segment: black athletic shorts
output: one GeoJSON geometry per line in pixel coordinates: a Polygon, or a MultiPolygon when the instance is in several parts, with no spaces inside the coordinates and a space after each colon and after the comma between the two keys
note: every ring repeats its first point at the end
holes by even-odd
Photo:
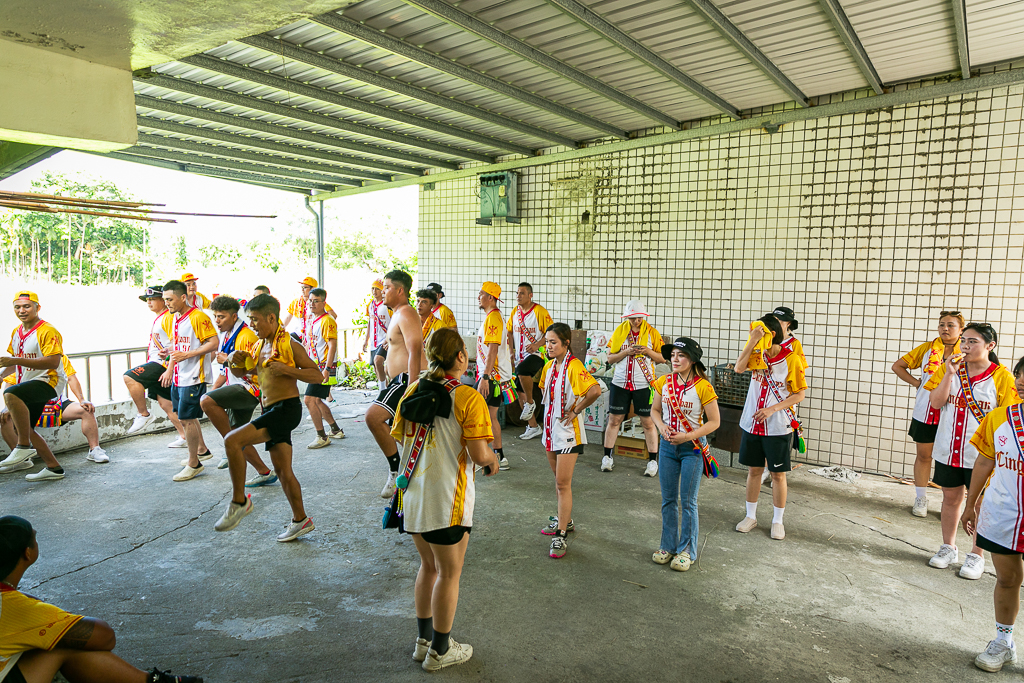
{"type": "Polygon", "coordinates": [[[27,683],[20,669],[18,664],[15,664],[13,668],[9,671],[3,680],[3,683],[27,683]]]}
{"type": "Polygon", "coordinates": [[[265,450],[270,451],[272,446],[282,443],[292,445],[291,438],[292,431],[298,427],[302,420],[303,413],[302,400],[296,396],[279,401],[263,408],[263,414],[251,422],[254,427],[267,430],[269,438],[265,445],[265,450]]]}
{"type": "Polygon", "coordinates": [[[167,400],[171,400],[171,391],[170,387],[165,387],[161,385],[160,378],[166,369],[162,364],[155,362],[147,362],[145,364],[132,368],[124,373],[123,375],[137,382],[147,389],[147,394],[148,398],[153,399],[162,398],[167,400]]]}
{"type": "Polygon", "coordinates": [[[1011,555],[1021,556],[1022,553],[1011,549],[996,543],[978,534],[977,533],[975,541],[976,545],[983,550],[996,554],[1013,556],[1011,555]]]}
{"type": "Polygon", "coordinates": [[[489,378],[484,378],[485,403],[490,407],[500,407],[503,403],[503,399],[499,387],[500,387],[499,383],[494,380],[489,378]]]}
{"type": "Polygon", "coordinates": [[[544,358],[535,354],[531,354],[516,366],[516,375],[533,377],[542,370],[545,363],[544,358]]]}
{"type": "Polygon", "coordinates": [[[934,472],[932,481],[942,487],[953,488],[960,486],[965,486],[969,489],[971,482],[972,468],[955,467],[939,462],[937,459],[934,463],[934,472]]]}
{"type": "Polygon", "coordinates": [[[308,384],[305,391],[304,395],[324,399],[328,398],[330,396],[331,386],[322,384],[308,384]]]}
{"type": "Polygon", "coordinates": [[[557,455],[568,454],[573,454],[582,455],[584,451],[584,444],[577,444],[577,445],[563,449],[555,451],[550,451],[557,455]]]}
{"type": "Polygon", "coordinates": [[[203,415],[200,403],[202,397],[206,391],[206,383],[200,383],[195,385],[185,386],[171,386],[171,395],[172,408],[180,420],[201,419],[203,415]]]}
{"type": "Polygon", "coordinates": [[[460,526],[456,525],[450,527],[421,533],[420,536],[429,544],[448,546],[457,544],[462,540],[463,536],[471,532],[472,527],[460,526]]]}
{"type": "Polygon", "coordinates": [[[776,436],[769,436],[755,435],[742,430],[739,454],[739,462],[748,467],[766,467],[771,472],[788,472],[792,470],[790,455],[793,447],[794,433],[776,436]]]}
{"type": "Polygon", "coordinates": [[[374,403],[383,407],[388,411],[393,418],[395,415],[400,401],[404,395],[408,385],[408,373],[402,373],[392,379],[388,385],[382,389],[374,403]]]}
{"type": "Polygon", "coordinates": [[[375,358],[379,357],[386,360],[388,348],[382,343],[382,344],[373,350],[370,357],[371,363],[374,362],[375,358]]]}
{"type": "Polygon", "coordinates": [[[29,410],[29,425],[36,425],[47,403],[57,397],[56,391],[47,382],[40,380],[27,380],[9,387],[3,391],[17,397],[23,401],[29,410]]]}
{"type": "Polygon", "coordinates": [[[650,415],[651,407],[651,388],[647,388],[630,391],[622,387],[612,384],[609,391],[608,412],[612,415],[624,415],[628,414],[631,403],[637,416],[646,417],[650,415]]]}
{"type": "Polygon", "coordinates": [[[916,419],[912,419],[908,434],[915,443],[929,444],[934,443],[937,430],[938,424],[929,425],[921,422],[916,419]]]}
{"type": "Polygon", "coordinates": [[[236,429],[251,421],[253,413],[259,402],[242,384],[233,384],[223,386],[205,394],[215,403],[226,411],[229,419],[230,428],[236,429]]]}

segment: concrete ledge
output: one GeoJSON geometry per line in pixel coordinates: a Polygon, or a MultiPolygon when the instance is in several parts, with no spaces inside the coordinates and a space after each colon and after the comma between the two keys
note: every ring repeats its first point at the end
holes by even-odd
{"type": "MultiPolygon", "coordinates": [[[[127,437],[127,431],[137,411],[132,401],[122,401],[96,405],[96,416],[99,429],[99,438],[101,444],[127,437]]],[[[42,428],[38,430],[55,454],[87,447],[87,441],[81,430],[81,421],[74,421],[55,428],[42,428]]],[[[150,434],[172,430],[173,426],[166,414],[155,401],[151,401],[150,410],[158,418],[137,434],[150,434]]]]}

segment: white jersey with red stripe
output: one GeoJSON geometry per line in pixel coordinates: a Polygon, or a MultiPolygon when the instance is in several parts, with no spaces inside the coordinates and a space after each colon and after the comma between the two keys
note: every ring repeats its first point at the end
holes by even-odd
{"type": "Polygon", "coordinates": [[[753,370],[740,421],[740,428],[751,434],[762,436],[783,436],[791,433],[794,429],[791,418],[785,410],[776,411],[764,421],[754,421],[753,416],[759,410],[779,404],[790,396],[807,388],[803,363],[799,356],[790,348],[782,347],[777,356],[769,357],[766,353],[763,358],[768,366],[768,370],[753,370]]]}
{"type": "Polygon", "coordinates": [[[160,348],[170,346],[174,316],[169,310],[165,309],[162,313],[158,314],[151,325],[147,355],[147,362],[155,362],[167,366],[167,358],[161,358],[159,354],[160,348]]]}
{"type": "Polygon", "coordinates": [[[512,360],[514,365],[517,366],[531,355],[541,356],[540,352],[529,353],[526,347],[542,341],[546,330],[553,322],[549,313],[543,306],[533,303],[527,311],[517,305],[508,319],[507,328],[513,335],[514,355],[512,360]]]}
{"type": "MultiPolygon", "coordinates": [[[[948,466],[968,469],[973,468],[978,452],[971,440],[981,423],[968,404],[963,383],[959,375],[952,378],[949,396],[946,403],[942,405],[932,453],[933,459],[948,466]]],[[[984,416],[998,407],[1004,407],[1017,401],[1017,395],[1012,375],[1008,369],[996,363],[992,363],[983,372],[969,379],[970,391],[979,410],[984,416]]],[[[945,372],[945,365],[935,374],[940,383],[945,372]]]]}
{"type": "MultiPolygon", "coordinates": [[[[199,309],[192,307],[174,318],[172,328],[174,351],[194,351],[212,337],[216,337],[216,331],[209,317],[199,309]]],[[[212,381],[211,354],[207,353],[174,364],[173,381],[175,386],[191,386],[212,381]]]]}
{"type": "MultiPolygon", "coordinates": [[[[23,325],[19,325],[13,330],[8,352],[13,358],[39,359],[54,355],[63,355],[62,337],[53,325],[40,319],[31,329],[25,330],[23,325]]],[[[53,369],[38,369],[17,365],[14,369],[14,382],[18,384],[27,381],[43,381],[55,388],[60,384],[59,366],[53,369]]]]}
{"type": "Polygon", "coordinates": [[[367,308],[367,314],[371,332],[370,335],[370,349],[376,349],[385,342],[387,335],[387,331],[391,316],[391,311],[382,300],[379,303],[372,299],[367,308]]]}
{"type": "Polygon", "coordinates": [[[329,314],[325,313],[310,322],[307,327],[307,335],[304,346],[309,356],[318,366],[321,371],[327,369],[328,353],[328,341],[337,339],[337,324],[329,314]]]}
{"type": "Polygon", "coordinates": [[[978,534],[993,542],[1018,552],[1024,551],[1024,405],[1018,403],[1006,408],[994,410],[985,417],[971,441],[971,445],[977,450],[980,456],[994,460],[994,468],[983,498],[977,525],[978,534]]]}

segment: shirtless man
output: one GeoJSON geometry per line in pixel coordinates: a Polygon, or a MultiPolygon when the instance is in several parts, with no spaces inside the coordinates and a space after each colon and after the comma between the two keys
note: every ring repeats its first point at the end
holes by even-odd
{"type": "Polygon", "coordinates": [[[229,369],[237,378],[256,374],[261,391],[262,413],[258,418],[230,432],[224,440],[232,486],[232,499],[215,527],[216,531],[228,531],[235,528],[253,509],[252,497],[245,494],[246,459],[243,452],[246,447],[264,442],[292,511],[291,523],[277,537],[278,543],[291,541],[314,530],[313,523],[304,510],[300,485],[292,469],[292,452],[291,433],[302,422],[303,406],[296,382],[315,383],[323,380],[322,372],[300,344],[292,339],[281,324],[279,302],[271,295],[260,295],[247,302],[246,309],[250,323],[260,340],[253,356],[241,349],[234,351],[229,358],[229,369]]]}
{"type": "Polygon", "coordinates": [[[366,413],[366,423],[381,450],[387,458],[390,472],[387,482],[381,492],[381,498],[389,499],[394,495],[400,460],[399,447],[391,435],[390,424],[411,378],[415,381],[426,365],[421,322],[416,310],[408,303],[413,279],[406,272],[394,269],[383,278],[383,301],[393,311],[387,333],[388,354],[385,367],[386,372],[391,381],[382,391],[366,413]]]}

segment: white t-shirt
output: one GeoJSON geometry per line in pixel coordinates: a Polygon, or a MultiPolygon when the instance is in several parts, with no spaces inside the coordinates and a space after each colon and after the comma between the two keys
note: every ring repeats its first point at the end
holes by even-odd
{"type": "MultiPolygon", "coordinates": [[[[211,320],[206,314],[194,306],[179,316],[175,316],[172,326],[174,345],[173,351],[192,351],[197,349],[206,341],[217,335],[211,320]]],[[[191,386],[213,380],[210,354],[206,353],[174,364],[173,380],[175,387],[191,386]]]]}

